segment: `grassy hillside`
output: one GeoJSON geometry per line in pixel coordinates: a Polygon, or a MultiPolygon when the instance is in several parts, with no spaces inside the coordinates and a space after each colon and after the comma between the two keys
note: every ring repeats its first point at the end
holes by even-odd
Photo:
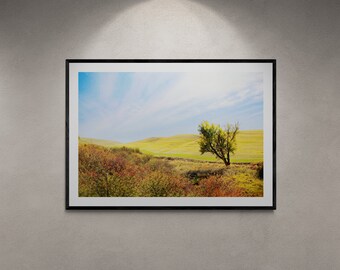
{"type": "MultiPolygon", "coordinates": [[[[144,153],[151,154],[155,156],[172,157],[211,161],[218,161],[213,155],[208,153],[201,155],[199,151],[199,146],[197,142],[199,135],[185,134],[183,135],[179,135],[168,137],[154,137],[130,143],[122,144],[112,141],[81,138],[79,143],[90,143],[109,147],[120,146],[125,146],[131,148],[139,148],[144,153]]],[[[250,131],[240,131],[237,141],[238,148],[235,154],[231,159],[232,162],[256,162],[263,161],[263,130],[252,130],[250,131]]]]}
{"type": "Polygon", "coordinates": [[[109,140],[105,140],[89,138],[80,138],[79,141],[79,143],[86,144],[93,144],[102,146],[109,147],[119,146],[121,144],[118,142],[109,140]]]}

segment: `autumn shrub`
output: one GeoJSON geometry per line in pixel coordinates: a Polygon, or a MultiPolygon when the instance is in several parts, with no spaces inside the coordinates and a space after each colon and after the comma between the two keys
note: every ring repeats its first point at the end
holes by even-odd
{"type": "Polygon", "coordinates": [[[182,179],[170,176],[164,173],[157,171],[153,171],[139,183],[136,192],[136,196],[145,197],[173,197],[184,196],[185,185],[185,181],[182,179]]]}
{"type": "Polygon", "coordinates": [[[123,177],[122,177],[115,175],[108,175],[106,179],[106,187],[107,192],[105,196],[108,197],[127,197],[134,196],[134,192],[133,191],[135,185],[134,181],[135,182],[133,178],[123,177]]]}
{"type": "Polygon", "coordinates": [[[173,176],[173,168],[167,161],[159,160],[148,155],[142,154],[138,149],[122,148],[108,148],[87,144],[79,145],[79,196],[106,197],[117,196],[121,197],[132,196],[180,196],[184,195],[184,185],[185,179],[181,181],[173,176]]]}
{"type": "Polygon", "coordinates": [[[263,178],[263,164],[233,165],[226,169],[220,170],[214,169],[219,167],[213,164],[198,163],[193,166],[186,161],[182,161],[184,165],[177,160],[162,159],[141,153],[138,149],[132,149],[124,147],[120,148],[111,148],[89,144],[79,144],[79,169],[78,173],[79,177],[79,196],[84,197],[180,197],[188,196],[211,197],[262,196],[262,188],[263,182],[260,178],[261,168],[263,178]],[[195,172],[195,178],[188,176],[188,172],[195,172]]]}
{"type": "Polygon", "coordinates": [[[154,159],[150,159],[146,164],[147,167],[152,171],[160,171],[166,173],[172,173],[174,169],[172,165],[166,160],[155,159],[154,157],[154,159]]]}
{"type": "Polygon", "coordinates": [[[232,178],[227,179],[222,177],[223,176],[211,176],[210,178],[204,179],[200,181],[199,189],[198,193],[199,191],[200,196],[205,197],[235,197],[242,196],[243,192],[243,189],[237,186],[232,178]]]}
{"type": "Polygon", "coordinates": [[[117,176],[124,171],[128,164],[127,160],[113,152],[110,149],[88,144],[90,145],[79,145],[79,196],[94,196],[103,197],[119,195],[124,197],[127,192],[126,189],[120,187],[128,185],[126,183],[122,184],[120,183],[122,179],[117,176]]]}

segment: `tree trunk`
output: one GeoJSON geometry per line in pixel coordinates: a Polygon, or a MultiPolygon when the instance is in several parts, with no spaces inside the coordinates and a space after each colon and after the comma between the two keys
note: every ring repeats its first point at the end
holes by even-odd
{"type": "Polygon", "coordinates": [[[230,164],[229,159],[226,159],[224,158],[222,159],[224,163],[226,166],[227,168],[230,164]]]}

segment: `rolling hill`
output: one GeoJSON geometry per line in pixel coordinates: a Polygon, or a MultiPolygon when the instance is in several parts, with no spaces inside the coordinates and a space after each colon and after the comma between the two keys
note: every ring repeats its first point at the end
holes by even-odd
{"type": "Polygon", "coordinates": [[[109,140],[105,140],[90,138],[80,138],[79,141],[79,143],[90,144],[94,144],[108,147],[112,147],[120,145],[121,143],[114,141],[109,140]]]}
{"type": "MultiPolygon", "coordinates": [[[[215,161],[220,162],[212,154],[206,153],[201,155],[199,151],[199,146],[197,142],[198,138],[198,135],[190,134],[182,134],[169,137],[153,137],[129,143],[121,143],[113,141],[87,138],[80,138],[79,143],[88,143],[100,145],[108,147],[122,147],[122,146],[134,148],[138,148],[145,153],[163,157],[172,157],[210,161],[215,161]]],[[[263,161],[263,130],[250,130],[248,131],[240,131],[237,142],[238,147],[235,154],[231,159],[232,162],[256,162],[263,161]]]]}

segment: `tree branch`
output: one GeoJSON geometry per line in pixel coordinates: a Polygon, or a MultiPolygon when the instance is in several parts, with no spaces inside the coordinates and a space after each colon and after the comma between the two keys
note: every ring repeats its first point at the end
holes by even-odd
{"type": "Polygon", "coordinates": [[[213,151],[220,159],[224,159],[224,157],[219,154],[216,149],[215,150],[211,143],[209,140],[209,145],[210,147],[213,151]]]}

